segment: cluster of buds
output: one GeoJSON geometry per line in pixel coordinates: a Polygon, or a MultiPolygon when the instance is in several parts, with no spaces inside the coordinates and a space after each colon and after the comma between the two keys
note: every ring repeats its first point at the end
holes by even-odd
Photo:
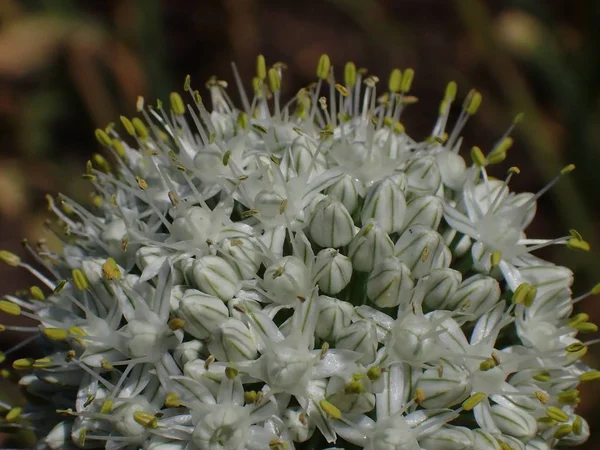
{"type": "Polygon", "coordinates": [[[233,67],[242,107],[235,107],[222,80],[209,79],[210,110],[187,77],[184,87],[189,100],[171,93],[170,106],[137,104],[139,116],[95,132],[109,156],[94,155],[84,175],[94,187],[91,210],[62,195],[47,200],[58,221],[48,227],[63,243],[62,254],[24,243],[36,267],[7,251],[0,252],[2,262],[27,270],[39,279],[39,285],[0,301],[1,312],[38,320],[39,326],[2,326],[3,331],[18,331],[31,336],[1,355],[3,360],[27,342],[37,341],[44,357],[11,361],[29,403],[20,408],[1,402],[0,428],[33,429],[39,437],[37,449],[256,450],[346,448],[413,450],[462,449],[493,450],[542,450],[582,443],[590,436],[588,424],[576,411],[579,383],[600,379],[600,374],[580,362],[592,341],[581,340],[580,334],[598,330],[585,313],[573,314],[574,303],[600,291],[600,283],[579,297],[572,297],[573,272],[532,255],[535,250],[552,244],[588,251],[588,245],[577,231],[553,240],[527,238],[524,230],[534,218],[537,199],[574,166],[567,166],[541,192],[514,194],[508,184],[519,168],[511,168],[503,181],[487,173],[506,158],[519,117],[487,152],[473,146],[466,161],[461,154],[463,128],[480,107],[481,94],[473,89],[456,108],[457,85],[448,83],[431,136],[420,143],[409,137],[400,120],[406,107],[417,101],[410,93],[415,71],[394,69],[386,85],[352,63],[345,64],[342,81],[337,83],[327,54],[318,60],[317,81],[284,103],[280,96],[285,64],[267,65],[260,55],[250,97],[233,67]],[[457,113],[453,128],[446,132],[449,117],[457,113]]]}

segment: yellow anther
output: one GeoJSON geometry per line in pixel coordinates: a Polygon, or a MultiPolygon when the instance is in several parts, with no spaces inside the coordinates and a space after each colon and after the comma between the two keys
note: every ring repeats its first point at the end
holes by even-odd
{"type": "Polygon", "coordinates": [[[576,353],[582,350],[587,347],[582,343],[580,342],[576,342],[574,343],[569,345],[565,347],[565,351],[567,351],[569,353],[576,353]]]}
{"type": "Polygon", "coordinates": [[[143,96],[138,96],[136,100],[136,110],[137,112],[141,112],[144,108],[145,101],[143,96]]]}
{"type": "Polygon", "coordinates": [[[402,87],[402,73],[400,69],[396,68],[394,69],[393,69],[390,75],[388,83],[388,87],[391,92],[396,93],[400,91],[402,87]]]}
{"type": "Polygon", "coordinates": [[[515,290],[512,297],[512,303],[515,304],[520,304],[524,303],[527,295],[531,286],[530,285],[526,283],[521,283],[515,290]]]}
{"type": "Polygon", "coordinates": [[[583,382],[586,382],[600,380],[600,371],[591,371],[584,373],[579,376],[579,380],[583,382]]]}
{"type": "Polygon", "coordinates": [[[120,118],[121,122],[125,129],[128,134],[134,137],[136,133],[135,128],[131,120],[124,116],[120,116],[120,118]]]}
{"type": "Polygon", "coordinates": [[[236,378],[239,374],[239,370],[233,367],[228,366],[228,367],[225,368],[225,374],[227,378],[231,380],[232,379],[236,378]]]}
{"type": "Polygon", "coordinates": [[[589,322],[583,322],[577,324],[573,326],[573,328],[583,333],[595,333],[598,331],[598,327],[596,324],[589,322]]]}
{"type": "Polygon", "coordinates": [[[14,422],[19,419],[22,411],[23,410],[19,407],[14,407],[6,414],[5,419],[8,422],[14,422]]]}
{"type": "Polygon", "coordinates": [[[0,311],[1,311],[7,314],[17,316],[21,314],[21,310],[20,306],[16,304],[6,300],[0,300],[0,311]]]}
{"type": "Polygon", "coordinates": [[[168,327],[173,331],[177,331],[183,328],[185,324],[185,320],[184,320],[180,318],[173,318],[175,319],[171,319],[168,323],[168,327]]]}
{"type": "Polygon", "coordinates": [[[534,301],[537,294],[537,288],[532,286],[528,289],[526,296],[525,294],[524,304],[527,308],[531,307],[534,301]]]}
{"type": "Polygon", "coordinates": [[[25,370],[30,369],[33,365],[35,361],[31,358],[20,358],[22,359],[18,359],[13,362],[12,367],[16,370],[25,370]]]}
{"type": "Polygon", "coordinates": [[[513,124],[519,124],[524,118],[525,114],[522,112],[516,115],[513,121],[513,124]]]}
{"type": "Polygon", "coordinates": [[[551,380],[551,375],[548,373],[550,372],[542,372],[538,374],[533,376],[532,378],[537,381],[542,382],[547,382],[551,380]]]}
{"type": "Polygon", "coordinates": [[[576,168],[574,164],[570,164],[566,166],[561,170],[561,174],[565,175],[571,173],[576,168]]]}
{"type": "Polygon", "coordinates": [[[37,359],[35,360],[33,365],[31,366],[34,368],[41,369],[51,367],[53,364],[53,360],[49,357],[45,357],[43,358],[37,359]]]}
{"type": "Polygon", "coordinates": [[[247,391],[245,392],[244,393],[244,400],[246,404],[248,404],[255,403],[257,399],[257,395],[256,391],[247,391]]]}
{"type": "MultiPolygon", "coordinates": [[[[92,159],[94,163],[99,169],[101,171],[107,174],[111,172],[111,167],[107,160],[101,155],[97,153],[93,154],[92,159]]],[[[67,205],[63,203],[64,206],[68,206],[67,205]]]]}
{"type": "Polygon", "coordinates": [[[487,164],[486,158],[480,148],[476,146],[473,146],[470,153],[472,160],[476,167],[485,167],[487,164]]]}
{"type": "Polygon", "coordinates": [[[120,270],[116,262],[113,258],[108,258],[102,266],[102,270],[104,277],[108,280],[121,279],[122,275],[120,270]]]}
{"type": "Polygon", "coordinates": [[[579,391],[575,389],[573,389],[569,390],[563,391],[558,394],[558,400],[560,404],[568,405],[577,404],[578,404],[580,400],[579,397],[579,391]]]}
{"type": "Polygon", "coordinates": [[[569,249],[583,251],[587,252],[590,250],[590,246],[588,242],[573,237],[568,240],[566,245],[569,249]]]}
{"type": "Polygon", "coordinates": [[[184,79],[184,83],[183,87],[185,92],[187,92],[191,90],[191,77],[188,73],[184,79]]]}
{"type": "Polygon", "coordinates": [[[102,359],[101,362],[101,368],[106,371],[111,371],[115,368],[114,367],[107,359],[102,359]]]}
{"type": "Polygon", "coordinates": [[[570,327],[574,327],[578,324],[586,322],[589,320],[589,315],[585,313],[579,313],[574,316],[568,319],[568,324],[570,327]]]}
{"type": "Polygon", "coordinates": [[[273,68],[269,68],[268,73],[267,72],[269,89],[273,92],[279,91],[281,87],[281,80],[279,74],[277,70],[273,68]]]}
{"type": "Polygon", "coordinates": [[[417,405],[419,405],[426,399],[426,395],[423,389],[419,388],[418,387],[415,391],[414,400],[417,405]]]}
{"type": "Polygon", "coordinates": [[[492,359],[488,359],[480,363],[479,367],[481,371],[487,371],[497,366],[496,362],[492,359]]]}
{"type": "Polygon", "coordinates": [[[325,81],[328,77],[330,72],[331,64],[329,56],[326,54],[322,54],[318,62],[316,73],[317,77],[325,81]]]}
{"type": "Polygon", "coordinates": [[[567,424],[563,424],[558,427],[555,431],[553,435],[553,437],[557,439],[561,439],[573,432],[573,430],[572,426],[567,424]]]}
{"type": "Polygon", "coordinates": [[[112,140],[110,137],[104,130],[100,129],[96,129],[95,132],[95,136],[97,140],[102,146],[107,147],[111,147],[112,145],[112,140]]]}
{"type": "Polygon", "coordinates": [[[550,397],[547,393],[540,391],[536,391],[534,394],[540,403],[545,404],[547,404],[550,398],[550,397]]]}
{"type": "Polygon", "coordinates": [[[410,68],[407,68],[402,75],[402,79],[400,88],[401,92],[405,93],[409,91],[410,91],[411,87],[414,77],[415,74],[414,69],[410,68]]]}
{"type": "Polygon", "coordinates": [[[347,88],[349,88],[355,85],[357,72],[355,64],[352,62],[348,62],[345,64],[344,71],[344,83],[347,88]]]}
{"type": "Polygon", "coordinates": [[[132,123],[136,133],[138,137],[142,140],[148,139],[147,138],[149,134],[148,130],[146,126],[141,119],[140,119],[136,117],[132,119],[132,123]]]}
{"type": "Polygon", "coordinates": [[[600,294],[600,283],[598,283],[590,290],[590,294],[592,295],[596,295],[600,294]]]}
{"type": "Polygon", "coordinates": [[[55,341],[61,341],[66,340],[68,334],[66,330],[58,328],[44,328],[41,333],[49,339],[55,341]]]}
{"type": "Polygon", "coordinates": [[[502,259],[502,255],[500,251],[498,250],[496,250],[491,253],[491,263],[492,267],[497,267],[500,263],[502,259]]]}
{"type": "Polygon", "coordinates": [[[31,286],[29,290],[31,297],[36,300],[41,301],[45,299],[45,297],[42,290],[37,286],[31,286]]]}
{"type": "Polygon", "coordinates": [[[73,282],[79,291],[83,291],[89,288],[89,283],[85,274],[79,269],[74,269],[73,268],[72,273],[73,282]]]}
{"type": "Polygon", "coordinates": [[[261,54],[257,56],[256,65],[256,72],[258,79],[262,80],[266,80],[265,79],[267,75],[266,66],[266,62],[264,56],[261,54]]]}
{"type": "Polygon", "coordinates": [[[173,91],[170,95],[170,104],[172,112],[177,115],[181,115],[185,114],[185,105],[179,93],[173,91]]]}
{"type": "Polygon", "coordinates": [[[181,405],[179,397],[177,393],[173,392],[166,394],[165,400],[165,404],[164,402],[165,407],[170,408],[175,408],[180,406],[181,405]]]}
{"type": "Polygon", "coordinates": [[[53,293],[56,294],[60,293],[64,288],[67,284],[67,280],[62,280],[60,281],[59,281],[53,290],[53,293]]]}
{"type": "Polygon", "coordinates": [[[476,406],[480,403],[486,398],[486,394],[482,392],[477,392],[479,393],[472,394],[468,399],[463,402],[462,406],[465,411],[470,411],[476,406]]]}
{"type": "Polygon", "coordinates": [[[248,127],[249,121],[248,114],[244,112],[240,112],[238,115],[237,120],[237,124],[240,129],[247,129],[248,127]]]}
{"type": "Polygon", "coordinates": [[[552,419],[553,419],[559,422],[567,422],[569,419],[569,415],[560,408],[555,406],[551,406],[546,409],[546,415],[552,419]]]}
{"type": "Polygon", "coordinates": [[[450,103],[454,101],[456,97],[457,89],[457,83],[454,81],[450,81],[447,85],[445,91],[444,97],[444,101],[450,103]]]}
{"type": "Polygon", "coordinates": [[[342,415],[341,411],[334,405],[323,398],[319,403],[320,406],[325,413],[334,419],[340,419],[342,415]]]}
{"type": "Polygon", "coordinates": [[[482,101],[482,97],[480,93],[472,89],[467,97],[466,102],[466,112],[470,115],[475,115],[478,110],[480,106],[482,101]]]}
{"type": "Polygon", "coordinates": [[[145,412],[141,411],[136,411],[133,415],[134,420],[139,424],[147,428],[158,428],[158,418],[155,416],[145,412]]]}
{"type": "Polygon", "coordinates": [[[146,190],[148,189],[148,185],[145,179],[142,178],[138,176],[136,176],[135,179],[137,183],[139,188],[142,190],[146,190]]]}
{"type": "Polygon", "coordinates": [[[367,377],[372,381],[375,381],[379,379],[382,375],[382,371],[379,367],[375,366],[374,366],[370,368],[369,368],[366,373],[367,377]]]}
{"type": "Polygon", "coordinates": [[[19,257],[13,253],[5,250],[0,250],[0,261],[10,266],[16,267],[20,265],[21,261],[19,257]]]}
{"type": "Polygon", "coordinates": [[[572,430],[575,435],[581,435],[581,434],[583,430],[583,421],[581,417],[582,416],[576,416],[571,425],[572,426],[572,430]]]}

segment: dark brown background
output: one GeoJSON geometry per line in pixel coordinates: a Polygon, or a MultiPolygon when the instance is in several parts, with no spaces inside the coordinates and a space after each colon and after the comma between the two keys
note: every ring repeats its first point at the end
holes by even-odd
{"type": "MultiPolygon", "coordinates": [[[[284,90],[291,95],[313,78],[319,54],[327,52],[339,69],[349,59],[385,79],[393,67],[413,67],[418,74],[412,88],[420,100],[403,116],[408,132],[416,138],[426,137],[436,117],[438,103],[446,83],[456,79],[462,96],[473,86],[483,92],[484,104],[466,131],[466,149],[475,144],[488,150],[518,112],[525,112],[525,122],[517,129],[509,160],[492,173],[500,177],[510,165],[518,165],[522,171],[512,184],[515,190],[537,191],[565,165],[574,162],[579,168],[539,202],[538,215],[530,230],[531,236],[555,237],[567,234],[569,227],[577,228],[592,245],[590,254],[573,253],[562,248],[545,250],[539,255],[573,268],[578,277],[573,291],[582,293],[600,279],[600,197],[598,186],[600,153],[600,0],[312,0],[308,1],[244,0],[111,0],[0,0],[0,248],[20,251],[19,242],[24,236],[34,240],[42,235],[42,222],[48,215],[42,195],[62,191],[85,203],[88,199],[88,188],[79,175],[87,158],[98,149],[92,131],[125,114],[133,114],[137,95],[165,99],[172,90],[181,90],[184,76],[189,73],[198,88],[213,73],[231,82],[230,61],[235,61],[246,80],[253,75],[255,56],[262,52],[270,63],[285,61],[284,90]]],[[[580,411],[600,433],[596,418],[600,408],[596,387],[584,386],[580,411]]],[[[22,272],[0,266],[1,292],[11,292],[31,282],[22,272]]],[[[593,320],[600,320],[599,297],[580,304],[593,320]]],[[[9,348],[17,337],[6,332],[0,336],[0,348],[9,348]]],[[[587,361],[598,367],[600,353],[595,346],[587,361]]],[[[598,449],[600,435],[582,448],[598,449]]],[[[0,395],[10,394],[6,384],[2,384],[0,395]]]]}

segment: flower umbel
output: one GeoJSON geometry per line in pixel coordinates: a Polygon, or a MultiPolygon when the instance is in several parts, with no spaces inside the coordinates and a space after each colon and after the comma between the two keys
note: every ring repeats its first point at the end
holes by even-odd
{"type": "Polygon", "coordinates": [[[64,242],[62,255],[51,252],[42,244],[25,246],[36,267],[12,253],[0,250],[0,261],[33,273],[40,285],[0,301],[1,313],[36,319],[39,327],[0,326],[0,330],[30,333],[31,337],[0,355],[4,362],[15,350],[32,341],[43,343],[44,358],[15,360],[11,363],[30,402],[20,408],[1,402],[0,429],[33,429],[40,449],[98,448],[210,450],[321,449],[329,445],[368,449],[548,449],[585,442],[590,433],[586,421],[575,413],[579,383],[600,379],[600,374],[579,362],[590,344],[577,336],[598,330],[585,314],[573,314],[573,304],[600,291],[600,284],[581,296],[572,298],[573,272],[531,254],[545,245],[560,244],[577,251],[590,249],[578,231],[553,240],[526,238],[525,229],[534,218],[537,199],[575,167],[569,166],[538,194],[511,194],[508,181],[520,171],[513,167],[503,182],[487,174],[506,157],[519,116],[488,153],[473,146],[468,164],[460,154],[463,128],[482,103],[480,92],[470,91],[459,108],[452,107],[458,93],[455,82],[448,83],[431,135],[421,143],[408,136],[400,120],[405,109],[417,99],[410,94],[415,71],[394,69],[386,85],[352,63],[345,64],[342,82],[335,81],[328,55],[320,57],[316,81],[287,102],[280,98],[284,64],[269,66],[260,55],[250,97],[233,69],[242,104],[238,108],[228,95],[226,82],[213,77],[206,83],[210,106],[185,78],[186,99],[173,92],[168,105],[149,106],[138,100],[138,116],[95,132],[108,157],[94,155],[84,174],[95,190],[91,210],[62,195],[47,202],[58,220],[48,228],[64,242]],[[446,130],[453,109],[459,113],[453,128],[446,130]]]}

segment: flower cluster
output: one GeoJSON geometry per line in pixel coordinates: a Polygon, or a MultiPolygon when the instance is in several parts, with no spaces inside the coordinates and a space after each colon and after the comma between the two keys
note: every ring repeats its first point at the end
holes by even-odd
{"type": "Polygon", "coordinates": [[[448,83],[431,136],[419,143],[407,134],[400,120],[402,112],[417,99],[409,94],[415,71],[394,69],[383,89],[377,77],[347,62],[341,83],[336,83],[328,56],[320,57],[316,81],[285,104],[279,96],[284,64],[268,67],[259,55],[252,99],[248,97],[234,68],[242,109],[234,106],[221,79],[208,80],[211,110],[186,78],[187,105],[177,92],[170,95],[170,106],[138,104],[139,116],[95,132],[110,156],[94,155],[84,175],[95,188],[90,211],[63,195],[47,199],[58,220],[47,228],[65,243],[62,254],[53,253],[42,243],[24,247],[38,263],[39,270],[6,251],[0,252],[2,262],[29,270],[41,284],[0,301],[0,311],[39,320],[39,327],[2,327],[28,333],[41,344],[46,356],[12,362],[29,402],[24,408],[4,404],[0,427],[33,428],[40,437],[38,448],[202,450],[361,448],[367,450],[418,449],[540,450],[583,443],[590,433],[586,421],[574,412],[579,400],[578,383],[600,378],[600,374],[579,362],[589,346],[577,334],[598,330],[585,314],[572,314],[575,302],[600,291],[600,284],[578,298],[572,298],[573,272],[532,255],[537,248],[557,244],[584,251],[589,246],[576,231],[554,240],[528,238],[524,231],[534,217],[538,198],[573,167],[568,166],[539,194],[509,192],[509,181],[520,169],[512,167],[503,181],[487,175],[490,167],[503,161],[512,143],[512,127],[486,152],[473,146],[467,163],[460,154],[463,127],[479,108],[482,95],[473,89],[456,109],[457,84],[448,83]],[[452,129],[445,132],[453,109],[459,114],[452,129]]]}

